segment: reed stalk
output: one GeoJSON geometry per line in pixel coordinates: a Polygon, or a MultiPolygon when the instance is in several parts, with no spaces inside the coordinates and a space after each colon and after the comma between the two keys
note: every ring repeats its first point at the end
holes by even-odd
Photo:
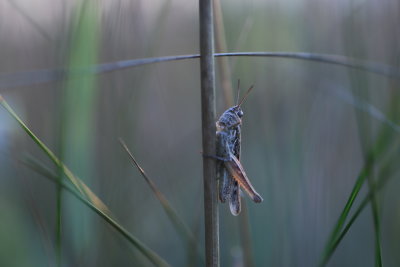
{"type": "MultiPolygon", "coordinates": [[[[215,123],[216,108],[215,101],[215,76],[214,53],[213,9],[211,0],[199,0],[200,38],[200,58],[201,80],[202,135],[203,153],[207,155],[216,155],[216,145],[215,134],[216,130],[215,123]]],[[[219,267],[219,221],[217,191],[216,168],[216,160],[209,157],[203,157],[204,194],[205,238],[206,267],[219,267]]]]}

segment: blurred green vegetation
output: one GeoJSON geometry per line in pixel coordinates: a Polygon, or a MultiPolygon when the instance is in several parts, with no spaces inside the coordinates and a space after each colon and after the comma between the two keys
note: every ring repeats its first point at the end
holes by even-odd
{"type": "MultiPolygon", "coordinates": [[[[265,200],[257,205],[246,199],[249,225],[230,214],[228,205],[220,205],[221,249],[221,266],[242,266],[245,249],[251,244],[254,266],[317,266],[322,259],[332,232],[361,173],[365,179],[342,230],[377,183],[389,179],[379,191],[374,192],[375,211],[368,205],[363,209],[331,256],[327,266],[380,266],[376,261],[377,244],[381,250],[383,266],[400,266],[400,228],[398,162],[400,158],[397,126],[400,122],[398,81],[338,66],[276,58],[229,58],[233,85],[240,77],[243,90],[252,84],[256,86],[244,106],[242,162],[254,186],[265,200]],[[248,239],[241,237],[244,225],[251,235],[248,239]],[[360,101],[370,105],[360,109],[360,101]]],[[[101,198],[121,225],[173,266],[201,265],[181,236],[157,199],[118,143],[121,136],[144,169],[197,238],[202,249],[204,241],[202,193],[199,65],[198,59],[149,65],[96,76],[76,77],[72,74],[61,82],[9,89],[0,89],[1,93],[31,130],[78,176],[101,198]]],[[[75,69],[94,64],[135,58],[198,53],[198,6],[196,1],[161,0],[145,1],[136,0],[90,1],[11,0],[0,2],[0,73],[62,67],[75,69]]],[[[63,266],[151,266],[150,262],[102,219],[71,195],[21,163],[27,155],[45,164],[56,174],[61,172],[1,108],[0,111],[0,266],[53,266],[56,260],[57,234],[57,211],[61,214],[61,257],[63,266]]],[[[256,1],[222,0],[222,8],[228,51],[300,51],[343,55],[398,66],[399,50],[398,32],[400,4],[394,1],[312,1],[256,1]]],[[[217,104],[218,116],[226,107],[217,80],[217,104]]]]}

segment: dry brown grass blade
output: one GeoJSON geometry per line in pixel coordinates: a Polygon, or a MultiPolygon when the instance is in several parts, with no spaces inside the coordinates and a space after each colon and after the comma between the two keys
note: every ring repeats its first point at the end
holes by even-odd
{"type": "Polygon", "coordinates": [[[178,233],[180,233],[185,240],[190,244],[189,248],[194,248],[200,259],[204,265],[203,257],[199,251],[198,243],[194,235],[188,226],[184,222],[180,217],[167,199],[164,195],[158,188],[150,177],[146,173],[144,169],[140,166],[127,146],[123,139],[119,138],[119,142],[122,147],[126,152],[131,160],[131,161],[139,171],[146,182],[149,186],[156,197],[158,199],[167,215],[176,229],[178,233]]]}

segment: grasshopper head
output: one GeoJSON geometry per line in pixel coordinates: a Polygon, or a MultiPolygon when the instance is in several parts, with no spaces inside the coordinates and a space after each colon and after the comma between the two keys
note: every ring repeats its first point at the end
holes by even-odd
{"type": "MultiPolygon", "coordinates": [[[[228,130],[238,126],[242,124],[241,118],[242,118],[244,114],[241,107],[251,90],[252,90],[253,86],[251,86],[247,91],[240,101],[239,102],[239,97],[238,97],[236,105],[228,109],[223,113],[219,119],[216,124],[218,131],[224,130],[228,130]]],[[[239,87],[239,82],[238,84],[238,89],[239,87]]],[[[239,93],[239,88],[238,90],[238,95],[239,93]]]]}
{"type": "Polygon", "coordinates": [[[238,117],[241,118],[242,118],[244,114],[241,108],[241,106],[237,105],[239,106],[235,106],[231,109],[233,109],[233,113],[234,111],[238,117]]]}

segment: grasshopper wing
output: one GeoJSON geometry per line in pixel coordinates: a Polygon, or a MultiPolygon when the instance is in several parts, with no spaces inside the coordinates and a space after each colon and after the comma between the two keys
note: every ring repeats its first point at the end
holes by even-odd
{"type": "MultiPolygon", "coordinates": [[[[228,171],[225,167],[223,161],[219,161],[217,164],[217,176],[219,183],[219,197],[221,202],[224,203],[229,199],[230,199],[234,184],[234,180],[231,176],[228,171]]],[[[224,132],[217,132],[217,156],[221,158],[229,158],[229,147],[228,142],[229,136],[224,132]]]]}

